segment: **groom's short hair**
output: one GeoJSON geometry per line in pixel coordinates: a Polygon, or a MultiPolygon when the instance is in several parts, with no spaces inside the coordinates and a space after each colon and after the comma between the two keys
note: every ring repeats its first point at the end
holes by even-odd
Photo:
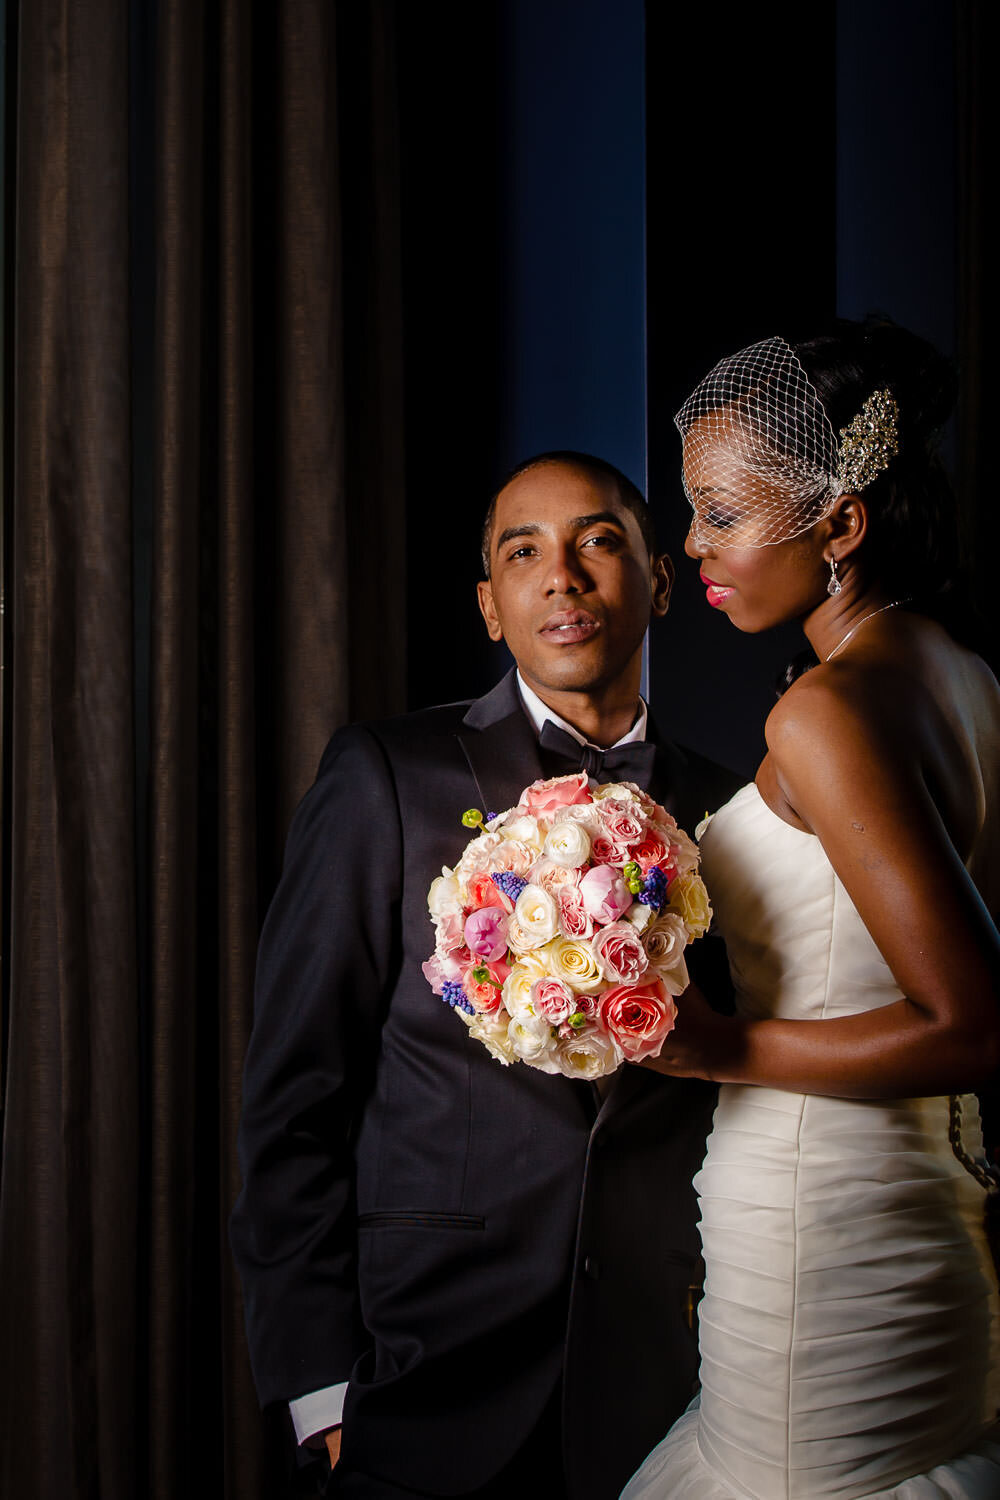
{"type": "Polygon", "coordinates": [[[506,475],[491,496],[484,519],[481,542],[481,550],[484,578],[491,577],[491,544],[497,501],[503,490],[517,478],[534,468],[549,464],[560,465],[578,470],[595,482],[610,482],[615,486],[619,503],[635,517],[646,548],[650,555],[657,555],[656,535],[650,509],[641,491],[625,474],[612,464],[594,455],[574,450],[552,450],[531,457],[520,463],[506,475]]]}

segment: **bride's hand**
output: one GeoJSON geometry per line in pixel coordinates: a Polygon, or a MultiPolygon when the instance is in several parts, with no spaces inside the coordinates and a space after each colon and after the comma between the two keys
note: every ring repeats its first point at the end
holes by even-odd
{"type": "Polygon", "coordinates": [[[715,1080],[728,1070],[739,1044],[739,1023],[732,1018],[720,1015],[712,1009],[702,992],[692,983],[677,999],[677,1017],[674,1029],[667,1036],[658,1056],[644,1059],[641,1065],[669,1076],[692,1077],[715,1080]]]}

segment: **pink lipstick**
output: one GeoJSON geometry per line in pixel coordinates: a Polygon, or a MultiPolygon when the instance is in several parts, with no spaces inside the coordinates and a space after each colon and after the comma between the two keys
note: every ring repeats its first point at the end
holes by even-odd
{"type": "Polygon", "coordinates": [[[706,587],[707,602],[714,608],[720,607],[731,595],[735,591],[730,587],[718,586],[702,572],[699,576],[706,587]]]}

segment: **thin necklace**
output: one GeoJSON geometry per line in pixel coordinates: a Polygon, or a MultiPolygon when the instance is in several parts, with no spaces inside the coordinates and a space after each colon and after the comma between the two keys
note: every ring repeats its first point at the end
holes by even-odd
{"type": "Polygon", "coordinates": [[[825,659],[825,663],[831,661],[864,624],[879,614],[909,602],[908,598],[902,598],[891,601],[866,614],[852,626],[825,659]]]}

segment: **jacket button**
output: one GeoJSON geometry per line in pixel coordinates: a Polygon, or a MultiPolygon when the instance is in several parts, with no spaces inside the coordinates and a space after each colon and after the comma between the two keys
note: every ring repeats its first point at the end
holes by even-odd
{"type": "Polygon", "coordinates": [[[600,1275],[600,1268],[599,1263],[595,1257],[588,1255],[584,1258],[583,1269],[586,1276],[593,1280],[599,1279],[600,1275]]]}

